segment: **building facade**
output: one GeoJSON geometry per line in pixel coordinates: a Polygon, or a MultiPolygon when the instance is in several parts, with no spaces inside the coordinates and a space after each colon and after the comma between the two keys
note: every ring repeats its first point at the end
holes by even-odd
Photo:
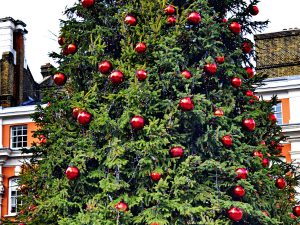
{"type": "Polygon", "coordinates": [[[282,128],[283,133],[287,138],[284,144],[282,155],[285,156],[284,160],[296,164],[300,164],[300,29],[291,29],[278,32],[255,35],[255,41],[257,57],[256,68],[257,76],[268,75],[269,78],[264,81],[265,85],[257,89],[256,93],[261,96],[266,100],[270,100],[273,96],[277,96],[279,103],[274,107],[274,111],[277,118],[277,122],[282,128]]]}
{"type": "Polygon", "coordinates": [[[10,219],[14,217],[18,212],[18,204],[19,186],[18,177],[21,171],[21,165],[25,162],[29,160],[30,155],[22,153],[21,149],[31,147],[32,143],[38,141],[33,138],[33,133],[37,128],[31,116],[35,111],[36,104],[40,101],[40,88],[41,84],[36,83],[27,65],[25,56],[26,24],[21,21],[8,17],[0,19],[0,218],[10,219]]]}

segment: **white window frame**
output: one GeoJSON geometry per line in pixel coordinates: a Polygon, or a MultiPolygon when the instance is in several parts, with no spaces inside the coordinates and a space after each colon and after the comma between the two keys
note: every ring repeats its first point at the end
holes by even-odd
{"type": "Polygon", "coordinates": [[[11,126],[10,129],[10,148],[14,150],[22,149],[23,148],[27,148],[28,146],[28,129],[27,125],[23,124],[25,125],[19,125],[11,126]],[[14,147],[13,144],[14,143],[18,144],[18,141],[14,142],[13,141],[14,137],[21,138],[22,142],[22,147],[14,147]],[[17,130],[15,132],[19,131],[18,130],[18,128],[21,128],[22,134],[20,135],[14,135],[14,131],[15,127],[17,130]],[[24,139],[22,138],[26,137],[26,146],[23,146],[24,139]],[[26,128],[26,135],[23,134],[24,128],[26,128]]]}
{"type": "Polygon", "coordinates": [[[277,104],[272,107],[273,108],[273,112],[276,117],[277,121],[278,126],[279,125],[283,125],[283,119],[282,106],[282,102],[278,102],[277,104]],[[278,107],[279,105],[280,107],[280,111],[276,111],[276,110],[278,107]],[[279,116],[280,114],[280,118],[279,116]]]}
{"type": "Polygon", "coordinates": [[[19,187],[19,183],[18,185],[20,179],[17,177],[13,177],[9,179],[9,187],[8,192],[9,190],[8,199],[8,214],[9,216],[13,216],[17,215],[18,211],[18,204],[21,204],[17,202],[19,201],[17,200],[20,195],[19,187]],[[12,212],[13,203],[12,200],[12,191],[16,191],[15,202],[14,206],[15,204],[16,211],[14,212],[12,212]]]}

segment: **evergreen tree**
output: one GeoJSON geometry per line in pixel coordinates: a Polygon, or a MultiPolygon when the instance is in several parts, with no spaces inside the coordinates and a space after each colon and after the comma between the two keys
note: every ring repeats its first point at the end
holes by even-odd
{"type": "MultiPolygon", "coordinates": [[[[39,106],[34,118],[40,128],[34,135],[42,140],[27,151],[33,154],[31,162],[24,166],[21,180],[22,210],[17,220],[27,224],[92,225],[124,225],[139,224],[143,225],[228,224],[298,224],[291,214],[296,203],[294,197],[297,180],[294,166],[281,161],[278,156],[282,147],[280,143],[284,138],[272,112],[272,106],[276,104],[276,96],[270,101],[265,101],[254,95],[255,88],[261,85],[265,76],[253,76],[252,60],[255,55],[253,44],[249,38],[253,32],[263,29],[268,22],[255,22],[252,17],[257,14],[257,0],[246,1],[242,0],[151,0],[82,0],[64,11],[68,19],[62,20],[59,41],[62,52],[50,54],[60,65],[52,71],[55,87],[48,90],[43,101],[51,104],[39,106]]],[[[294,214],[299,213],[295,207],[294,214]]]]}

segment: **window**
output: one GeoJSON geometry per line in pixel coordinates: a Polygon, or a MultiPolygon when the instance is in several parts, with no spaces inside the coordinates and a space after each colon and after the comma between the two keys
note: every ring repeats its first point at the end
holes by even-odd
{"type": "Polygon", "coordinates": [[[18,204],[20,204],[20,202],[18,202],[18,196],[20,196],[19,187],[19,178],[11,178],[9,181],[9,208],[8,215],[15,214],[18,212],[18,204]]]}
{"type": "Polygon", "coordinates": [[[283,123],[282,110],[282,103],[281,102],[277,103],[274,107],[273,105],[273,111],[275,115],[277,120],[277,124],[280,125],[284,124],[283,123]]]}
{"type": "Polygon", "coordinates": [[[26,125],[23,125],[19,126],[15,126],[11,127],[11,149],[18,149],[27,147],[27,127],[26,125]]]}

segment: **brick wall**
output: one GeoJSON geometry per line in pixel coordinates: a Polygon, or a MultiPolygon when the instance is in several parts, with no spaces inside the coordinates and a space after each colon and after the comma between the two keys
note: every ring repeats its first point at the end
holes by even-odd
{"type": "Polygon", "coordinates": [[[276,77],[294,75],[300,75],[300,29],[296,29],[294,30],[288,30],[280,32],[270,33],[255,35],[255,41],[257,56],[257,61],[256,70],[258,75],[262,74],[266,74],[270,77],[276,77]]]}

